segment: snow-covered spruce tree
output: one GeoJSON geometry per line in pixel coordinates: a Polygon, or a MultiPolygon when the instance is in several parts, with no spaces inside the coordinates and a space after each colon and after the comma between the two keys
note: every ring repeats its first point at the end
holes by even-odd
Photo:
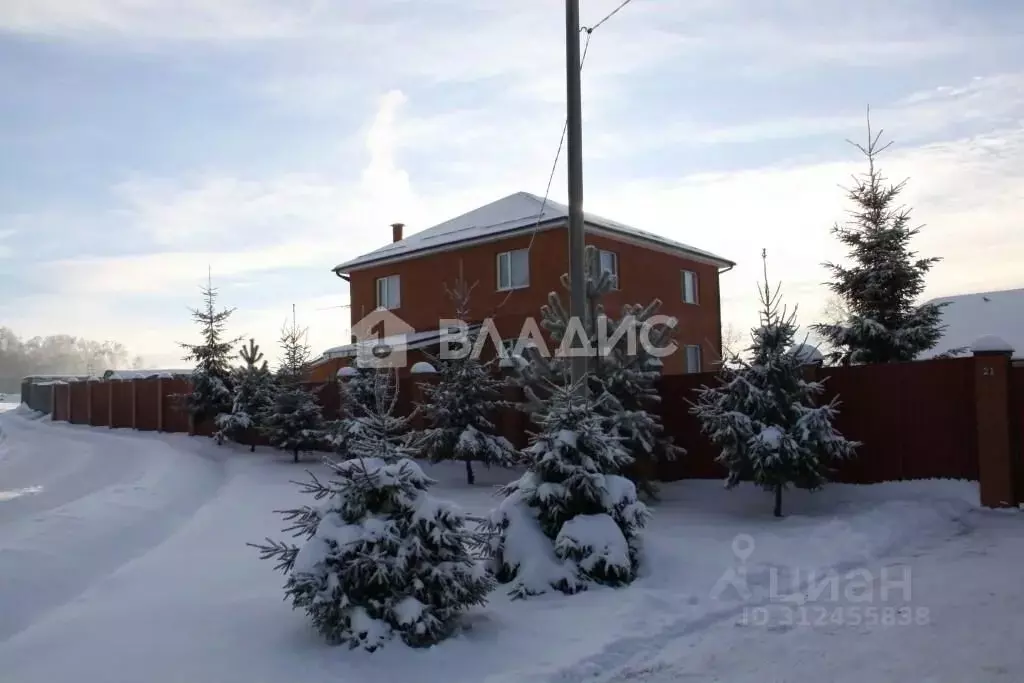
{"type": "Polygon", "coordinates": [[[311,351],[305,342],[306,330],[298,327],[293,319],[292,325],[283,328],[280,342],[283,354],[277,376],[278,389],[275,394],[273,405],[265,420],[264,428],[271,446],[292,453],[294,461],[298,462],[300,453],[312,451],[323,445],[326,439],[321,408],[314,394],[302,385],[308,368],[311,351]]]}
{"type": "Polygon", "coordinates": [[[781,517],[783,491],[791,485],[801,489],[816,490],[828,481],[832,462],[853,457],[857,443],[847,440],[831,425],[839,407],[838,397],[819,405],[816,399],[824,392],[823,383],[805,380],[801,355],[792,352],[797,331],[794,313],[788,314],[780,305],[779,288],[772,292],[766,279],[761,294],[761,324],[752,331],[752,342],[745,357],[733,357],[723,365],[719,386],[699,388],[692,412],[699,418],[703,431],[722,452],[716,460],[728,469],[726,486],[731,489],[743,481],[751,481],[774,494],[774,514],[781,517]]]}
{"type": "Polygon", "coordinates": [[[832,281],[827,284],[838,298],[845,315],[841,321],[816,324],[812,328],[834,350],[831,361],[846,364],[888,363],[913,360],[921,353],[933,348],[942,337],[941,305],[916,303],[924,289],[926,275],[939,258],[918,258],[908,245],[921,228],[911,225],[910,210],[895,203],[907,183],[888,184],[876,165],[877,156],[891,144],[879,145],[882,131],[872,134],[869,118],[867,145],[854,144],[867,158],[868,172],[855,178],[855,185],[846,193],[854,206],[850,211],[851,219],[844,225],[835,225],[831,231],[848,248],[853,264],[849,267],[831,263],[824,264],[832,272],[832,281]]]}
{"type": "Polygon", "coordinates": [[[314,476],[303,490],[324,503],[283,512],[292,533],[305,538],[301,547],[270,540],[256,546],[264,559],[278,559],[277,568],[286,574],[285,592],[295,608],[302,608],[329,642],[374,650],[396,636],[411,647],[434,645],[457,629],[460,615],[471,606],[484,604],[494,581],[468,551],[472,535],[462,514],[456,507],[432,497],[428,491],[433,482],[412,459],[418,453],[404,441],[409,419],[393,416],[396,381],[391,370],[377,370],[377,399],[366,415],[367,429],[359,431],[350,444],[350,460],[331,462],[332,480],[323,483],[314,476]]]}
{"type": "MultiPolygon", "coordinates": [[[[507,467],[514,463],[519,453],[505,437],[496,434],[496,427],[491,418],[499,409],[512,406],[502,399],[503,380],[495,372],[494,366],[498,358],[483,362],[469,353],[457,358],[439,358],[427,355],[438,370],[439,376],[436,382],[421,383],[424,399],[418,407],[429,425],[422,433],[424,453],[433,462],[448,460],[465,462],[467,484],[474,485],[475,477],[472,462],[477,461],[488,467],[493,465],[507,467]]],[[[472,289],[460,278],[453,288],[448,288],[448,294],[454,305],[457,320],[467,321],[469,314],[469,298],[472,289]]],[[[464,348],[473,348],[476,344],[477,333],[468,332],[464,348]]]]}
{"type": "MultiPolygon", "coordinates": [[[[217,289],[212,286],[212,279],[202,289],[205,304],[202,309],[192,309],[192,318],[201,328],[202,342],[198,344],[179,343],[186,352],[182,360],[196,364],[191,376],[192,392],[184,396],[185,405],[194,423],[217,420],[218,415],[232,411],[233,385],[230,366],[230,359],[234,346],[240,342],[241,338],[225,339],[226,323],[235,309],[216,310],[217,289]]],[[[223,436],[215,433],[219,443],[223,436]]]]}
{"type": "Polygon", "coordinates": [[[643,528],[650,516],[647,507],[638,500],[634,483],[618,473],[633,461],[606,419],[598,413],[595,399],[579,395],[569,382],[553,386],[544,411],[531,416],[540,427],[523,453],[529,469],[519,479],[500,489],[505,500],[490,515],[486,527],[490,535],[488,550],[493,572],[500,583],[512,583],[510,594],[517,598],[540,594],[552,588],[571,594],[585,589],[592,583],[616,586],[630,583],[637,576],[643,528]]]}
{"type": "Polygon", "coordinates": [[[275,394],[274,380],[262,353],[254,340],[250,339],[247,347],[243,347],[239,354],[244,364],[233,372],[234,396],[231,412],[219,415],[216,423],[222,436],[238,443],[249,445],[251,451],[255,451],[256,439],[262,431],[266,417],[273,407],[275,394]]]}
{"type": "Polygon", "coordinates": [[[362,427],[369,409],[375,407],[375,371],[371,368],[361,368],[354,362],[338,373],[339,409],[339,417],[325,426],[328,444],[334,453],[342,459],[347,459],[350,441],[362,427]]]}
{"type": "MultiPolygon", "coordinates": [[[[686,453],[665,431],[657,410],[661,399],[656,386],[664,366],[656,350],[668,348],[675,333],[675,319],[654,322],[662,302],[656,299],[646,305],[628,304],[624,306],[618,319],[608,315],[601,300],[613,285],[612,277],[601,269],[598,249],[588,245],[586,252],[586,319],[572,331],[568,344],[579,339],[581,326],[587,342],[598,353],[589,359],[589,392],[602,398],[595,403],[595,409],[612,423],[615,434],[622,438],[624,446],[637,463],[631,474],[647,497],[656,498],[656,488],[648,475],[656,461],[674,459],[686,453]],[[607,334],[602,345],[598,332],[601,319],[605,320],[607,334]],[[645,328],[649,346],[639,343],[641,330],[645,328]],[[629,347],[629,339],[638,340],[634,348],[629,347]]],[[[554,355],[548,360],[535,352],[528,355],[530,362],[522,371],[528,402],[534,406],[544,399],[544,387],[567,377],[570,358],[554,355]]],[[[541,308],[542,326],[560,346],[570,333],[571,315],[556,292],[548,295],[548,304],[541,308]]],[[[563,273],[562,283],[566,290],[570,290],[568,275],[563,273]]]]}

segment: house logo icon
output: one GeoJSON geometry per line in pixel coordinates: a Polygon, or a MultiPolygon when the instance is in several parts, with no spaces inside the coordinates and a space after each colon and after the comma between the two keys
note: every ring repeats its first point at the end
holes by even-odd
{"type": "Polygon", "coordinates": [[[386,309],[378,308],[355,323],[351,328],[356,348],[356,365],[361,368],[399,368],[407,365],[406,348],[407,337],[415,331],[413,327],[396,315],[386,309]]]}

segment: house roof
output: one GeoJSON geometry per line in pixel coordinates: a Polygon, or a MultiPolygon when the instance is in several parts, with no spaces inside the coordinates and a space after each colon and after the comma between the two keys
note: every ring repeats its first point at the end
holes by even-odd
{"type": "Polygon", "coordinates": [[[971,347],[975,340],[986,335],[994,335],[1006,341],[1015,349],[1014,358],[1024,358],[1024,288],[1018,289],[966,294],[935,299],[929,303],[949,303],[942,310],[942,322],[947,326],[942,338],[936,347],[922,355],[924,359],[952,349],[963,347],[971,347]]]}
{"type": "MultiPolygon", "coordinates": [[[[525,192],[513,194],[358,257],[340,264],[334,268],[335,272],[344,273],[389,261],[403,259],[449,248],[457,244],[510,236],[538,229],[557,227],[568,219],[568,207],[549,199],[545,202],[541,197],[525,192]]],[[[721,267],[730,267],[735,265],[732,261],[703,250],[590,213],[584,213],[584,220],[589,228],[608,232],[615,236],[631,238],[650,245],[657,245],[721,267]]]]}

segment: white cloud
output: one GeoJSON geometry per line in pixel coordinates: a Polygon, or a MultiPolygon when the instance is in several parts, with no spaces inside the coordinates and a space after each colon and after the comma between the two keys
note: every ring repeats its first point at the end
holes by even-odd
{"type": "Polygon", "coordinates": [[[0,258],[5,258],[9,257],[14,253],[10,246],[4,244],[4,241],[13,236],[17,232],[13,229],[0,229],[0,258]]]}
{"type": "MultiPolygon", "coordinates": [[[[25,322],[123,335],[149,354],[167,353],[168,341],[189,332],[187,316],[154,311],[145,331],[95,302],[116,299],[125,289],[156,297],[201,282],[208,264],[219,279],[258,281],[263,273],[289,267],[304,269],[303,283],[333,305],[345,303],[346,287],[328,271],[334,264],[388,242],[388,223],[404,220],[410,233],[519,189],[542,193],[563,120],[564,25],[559,4],[544,0],[514,3],[305,2],[164,0],[6,0],[0,29],[47,36],[132,41],[157,49],[180,50],[159,41],[194,40],[217,46],[257,41],[271,67],[253,87],[295,110],[375,109],[363,128],[331,138],[317,128],[327,145],[346,140],[339,169],[257,175],[229,167],[182,177],[132,176],[114,187],[115,218],[154,246],[130,255],[84,256],[51,262],[37,269],[61,294],[27,303],[25,322]]],[[[659,97],[693,72],[819,70],[830,64],[917,66],[918,60],[994,49],[1000,39],[947,26],[929,14],[927,0],[805,3],[789,0],[762,6],[739,0],[636,0],[595,34],[584,75],[588,127],[585,131],[587,209],[733,257],[742,265],[725,277],[725,318],[751,324],[760,248],[768,248],[772,272],[808,318],[817,315],[823,297],[821,261],[842,256],[827,230],[845,205],[840,184],[861,167],[842,138],[862,138],[863,115],[815,116],[813,107],[791,117],[766,119],[751,111],[739,124],[718,124],[694,103],[678,102],[673,126],[650,126],[642,91],[656,82],[659,97]],[[827,134],[828,143],[801,146],[799,159],[781,146],[776,162],[761,167],[739,157],[736,172],[693,175],[684,167],[693,149],[808,138],[827,134]],[[624,102],[631,104],[628,120],[608,121],[601,117],[624,102]],[[645,158],[652,150],[679,160],[674,167],[645,158]]],[[[1024,256],[1016,228],[1023,191],[1024,147],[1017,123],[1024,114],[1024,75],[1005,72],[877,103],[873,119],[899,142],[885,163],[892,178],[912,177],[905,196],[926,227],[917,246],[923,254],[947,256],[930,281],[933,294],[1022,283],[1012,263],[1024,256]]],[[[289,295],[263,290],[263,308],[239,311],[239,320],[268,344],[288,309],[289,295]]],[[[312,338],[321,346],[336,344],[348,311],[309,314],[312,338]]],[[[591,23],[618,4],[617,0],[585,2],[583,23],[591,23]]],[[[553,197],[564,200],[564,163],[556,176],[553,197]]]]}
{"type": "Polygon", "coordinates": [[[213,2],[198,0],[50,0],[5,0],[0,15],[0,29],[15,32],[60,37],[105,37],[116,36],[137,40],[158,39],[220,41],[250,40],[292,37],[302,34],[315,24],[308,3],[283,2],[277,3],[261,0],[220,0],[213,2]]]}

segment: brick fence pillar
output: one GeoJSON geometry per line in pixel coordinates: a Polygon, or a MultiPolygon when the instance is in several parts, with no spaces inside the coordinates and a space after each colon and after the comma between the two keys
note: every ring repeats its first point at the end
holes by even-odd
{"type": "Polygon", "coordinates": [[[980,499],[983,506],[992,508],[1013,506],[1015,501],[1013,479],[1014,474],[1012,448],[1010,405],[1010,372],[1013,349],[1006,343],[994,337],[984,337],[975,342],[972,348],[975,361],[975,397],[980,499]]]}

